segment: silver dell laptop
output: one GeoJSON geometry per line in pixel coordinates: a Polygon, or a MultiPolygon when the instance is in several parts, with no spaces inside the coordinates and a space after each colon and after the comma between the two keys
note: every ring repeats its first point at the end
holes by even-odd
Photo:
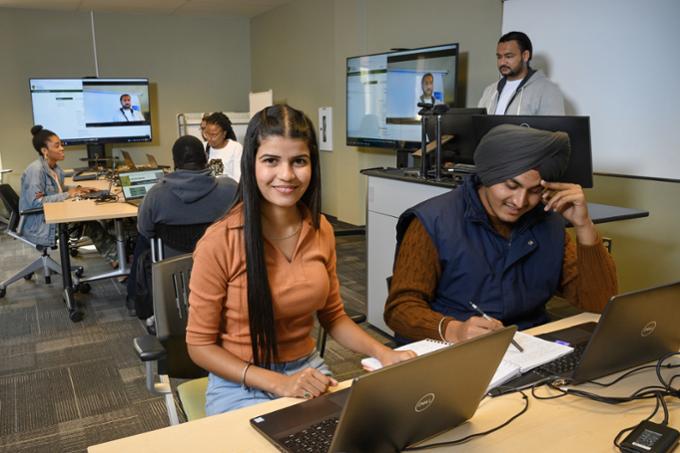
{"type": "Polygon", "coordinates": [[[570,354],[531,371],[492,390],[491,394],[496,395],[519,388],[526,387],[536,382],[554,377],[567,379],[570,383],[579,384],[658,359],[668,353],[680,351],[680,281],[669,284],[613,296],[607,304],[598,323],[591,322],[540,335],[541,338],[574,347],[575,351],[570,354]]]}
{"type": "Polygon", "coordinates": [[[419,357],[372,372],[355,379],[351,387],[250,419],[250,424],[281,451],[346,452],[365,451],[375,453],[397,451],[461,424],[474,414],[516,330],[515,325],[419,357]]]}
{"type": "Polygon", "coordinates": [[[126,202],[139,207],[150,188],[154,185],[162,178],[164,173],[162,169],[153,169],[149,170],[144,170],[128,172],[121,172],[119,175],[120,183],[123,195],[126,202]]]}

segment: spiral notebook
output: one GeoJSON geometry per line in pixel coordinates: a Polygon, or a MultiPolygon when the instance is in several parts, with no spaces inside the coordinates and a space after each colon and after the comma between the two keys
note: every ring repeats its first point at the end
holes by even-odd
{"type": "MultiPolygon", "coordinates": [[[[548,341],[517,331],[514,335],[514,339],[524,349],[522,353],[511,345],[506,352],[489,385],[488,389],[496,387],[521,374],[572,352],[573,348],[565,345],[548,341]]],[[[450,346],[452,343],[431,339],[425,339],[402,346],[396,350],[412,350],[419,356],[450,346]]],[[[362,367],[368,371],[373,371],[383,367],[378,359],[370,357],[361,360],[362,367]]]]}

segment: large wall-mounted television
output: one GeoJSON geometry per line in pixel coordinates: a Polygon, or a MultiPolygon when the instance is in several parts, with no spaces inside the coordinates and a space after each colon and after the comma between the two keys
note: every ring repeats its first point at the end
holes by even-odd
{"type": "Polygon", "coordinates": [[[418,104],[427,99],[427,103],[455,105],[459,45],[456,43],[415,49],[403,50],[348,58],[346,66],[347,145],[390,148],[418,148],[421,140],[421,130],[418,104]]]}
{"type": "Polygon", "coordinates": [[[148,78],[31,78],[29,84],[32,102],[33,122],[53,131],[59,135],[65,145],[143,142],[152,141],[148,78]]]}

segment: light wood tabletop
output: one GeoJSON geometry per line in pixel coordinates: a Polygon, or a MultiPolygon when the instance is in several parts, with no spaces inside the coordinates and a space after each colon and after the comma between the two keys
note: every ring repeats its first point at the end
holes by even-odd
{"type": "MultiPolygon", "coordinates": [[[[72,198],[62,202],[48,203],[44,203],[45,221],[49,224],[54,224],[76,222],[95,220],[102,220],[131,217],[136,217],[138,209],[136,206],[124,202],[120,189],[115,187],[110,190],[118,198],[118,202],[99,202],[92,200],[88,200],[72,198]]],[[[69,186],[81,184],[84,187],[90,187],[99,190],[104,190],[109,189],[110,185],[107,179],[90,180],[77,182],[73,182],[70,178],[65,178],[65,184],[69,186]]]]}
{"type": "MultiPolygon", "coordinates": [[[[635,425],[650,414],[654,408],[654,400],[645,400],[614,406],[569,396],[553,400],[538,400],[530,396],[529,410],[509,425],[489,435],[478,438],[457,447],[448,447],[433,451],[495,452],[537,452],[541,451],[562,452],[584,451],[593,452],[614,452],[612,441],[621,429],[635,425]]],[[[249,419],[302,401],[294,398],[281,398],[273,401],[210,417],[90,447],[89,453],[128,452],[163,453],[195,451],[208,452],[273,452],[278,451],[249,425],[249,419]]],[[[510,394],[495,398],[484,398],[476,414],[467,422],[425,443],[453,440],[497,426],[522,409],[524,403],[520,394],[510,394]]],[[[600,394],[625,395],[654,381],[654,372],[638,373],[607,389],[587,385],[579,386],[600,394]]],[[[585,313],[526,331],[534,335],[598,319],[598,315],[585,313]]],[[[676,428],[680,422],[680,401],[668,399],[671,421],[676,428]]],[[[541,387],[540,394],[547,394],[551,391],[541,387]]],[[[351,384],[345,380],[340,386],[345,387],[351,384]]]]}

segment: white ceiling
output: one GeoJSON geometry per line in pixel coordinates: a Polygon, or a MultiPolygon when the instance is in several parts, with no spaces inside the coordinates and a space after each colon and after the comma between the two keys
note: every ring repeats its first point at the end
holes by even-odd
{"type": "Polygon", "coordinates": [[[253,17],[275,8],[281,5],[289,3],[294,0],[0,0],[0,7],[83,12],[93,11],[98,12],[141,13],[171,15],[227,15],[253,17]]]}

